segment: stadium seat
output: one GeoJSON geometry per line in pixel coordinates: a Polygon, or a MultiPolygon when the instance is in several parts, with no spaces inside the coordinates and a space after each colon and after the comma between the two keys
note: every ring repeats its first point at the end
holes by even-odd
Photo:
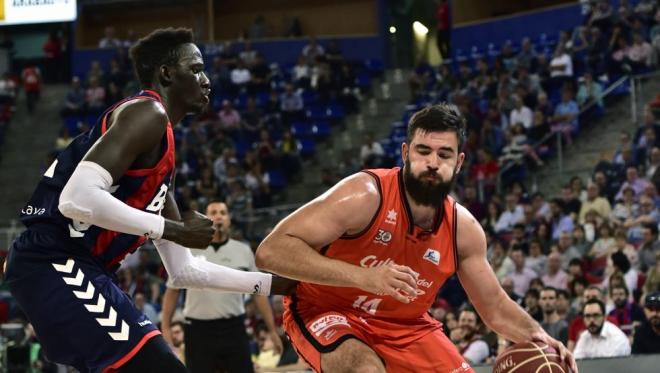
{"type": "Polygon", "coordinates": [[[316,151],[316,144],[314,140],[306,139],[300,139],[299,149],[301,156],[305,157],[309,157],[314,155],[316,151]]]}
{"type": "Polygon", "coordinates": [[[294,122],[291,126],[291,132],[296,139],[306,139],[312,136],[312,127],[311,123],[305,122],[294,122]]]}
{"type": "Polygon", "coordinates": [[[311,131],[314,137],[318,139],[324,139],[330,136],[332,132],[331,133],[331,128],[329,122],[325,121],[314,122],[311,128],[311,131]]]}

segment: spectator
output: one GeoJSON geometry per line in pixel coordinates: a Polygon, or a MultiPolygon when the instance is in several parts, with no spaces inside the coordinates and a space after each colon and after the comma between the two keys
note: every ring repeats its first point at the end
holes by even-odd
{"type": "Polygon", "coordinates": [[[52,83],[59,82],[61,74],[62,50],[61,42],[56,32],[51,31],[42,49],[43,49],[45,57],[44,81],[47,83],[52,83]]]}
{"type": "Polygon", "coordinates": [[[572,60],[562,44],[558,44],[553,57],[550,62],[550,72],[551,84],[554,89],[561,88],[566,83],[572,83],[573,79],[573,65],[572,60]]]}
{"type": "Polygon", "coordinates": [[[624,333],[615,325],[604,319],[605,307],[602,301],[598,300],[590,300],[585,303],[582,313],[587,327],[587,332],[582,333],[577,342],[575,348],[574,355],[576,359],[603,357],[620,357],[630,355],[631,349],[628,339],[624,333]]]}
{"type": "Polygon", "coordinates": [[[490,353],[488,346],[479,333],[481,326],[480,316],[471,308],[467,308],[461,311],[459,318],[458,327],[453,330],[451,338],[457,345],[464,359],[470,364],[480,364],[484,362],[490,353]]]}
{"type": "Polygon", "coordinates": [[[292,69],[292,80],[294,84],[298,87],[304,89],[309,88],[310,82],[310,69],[305,57],[301,55],[298,59],[297,63],[292,69]]]}
{"type": "Polygon", "coordinates": [[[525,255],[520,245],[517,245],[513,247],[510,255],[515,267],[513,271],[508,275],[513,281],[514,287],[514,291],[517,295],[521,296],[525,295],[529,286],[531,280],[537,278],[539,275],[529,268],[525,267],[525,255]]]}
{"type": "Polygon", "coordinates": [[[258,54],[258,52],[252,48],[252,44],[250,40],[244,40],[244,49],[239,54],[239,60],[243,62],[248,69],[252,68],[256,62],[258,54]]]}
{"type": "Polygon", "coordinates": [[[552,337],[566,344],[568,337],[568,325],[565,319],[562,319],[557,312],[557,291],[554,287],[546,286],[540,293],[540,297],[539,304],[543,312],[543,319],[541,323],[542,328],[552,337]]]}
{"type": "Polygon", "coordinates": [[[547,287],[551,287],[554,289],[559,289],[564,290],[567,288],[568,280],[568,274],[561,269],[561,257],[559,253],[555,251],[548,255],[547,266],[548,272],[542,278],[543,284],[547,287]]]}
{"type": "Polygon", "coordinates": [[[316,61],[317,57],[322,57],[325,53],[324,48],[320,45],[319,45],[315,36],[311,36],[308,44],[303,47],[302,51],[302,55],[307,59],[308,63],[312,63],[312,62],[316,61]]]}
{"type": "Polygon", "coordinates": [[[35,108],[36,103],[39,99],[41,91],[42,79],[40,70],[33,61],[28,61],[25,65],[21,73],[21,77],[23,84],[23,89],[26,94],[26,100],[28,113],[32,114],[35,108]]]}
{"type": "Polygon", "coordinates": [[[568,340],[568,325],[574,318],[576,314],[572,308],[570,303],[571,299],[569,292],[566,290],[557,290],[556,306],[555,310],[560,320],[565,320],[567,324],[566,325],[566,340],[564,340],[564,344],[566,344],[568,340]]]}
{"type": "Polygon", "coordinates": [[[262,208],[270,205],[270,178],[268,173],[264,173],[260,162],[255,162],[246,174],[245,179],[247,189],[251,192],[254,205],[257,208],[262,208]]]}
{"type": "Polygon", "coordinates": [[[574,227],[574,223],[573,219],[571,215],[566,213],[565,204],[563,200],[559,198],[554,198],[550,203],[550,207],[551,213],[550,222],[552,225],[552,240],[558,240],[561,233],[566,232],[571,233],[574,227]]]}
{"type": "MultiPolygon", "coordinates": [[[[538,239],[534,239],[529,242],[529,254],[525,261],[525,265],[531,269],[538,274],[545,273],[547,264],[547,256],[543,254],[543,248],[541,243],[538,239]]],[[[526,209],[529,206],[525,206],[526,209]]]]}
{"type": "Polygon", "coordinates": [[[510,114],[510,125],[514,126],[517,124],[521,124],[526,131],[531,128],[533,123],[533,113],[530,108],[524,105],[522,97],[515,95],[514,97],[515,107],[510,114]]]}
{"type": "Polygon", "coordinates": [[[89,86],[86,91],[86,106],[92,113],[99,114],[105,109],[106,105],[106,92],[105,88],[101,85],[96,77],[92,77],[89,81],[89,86]]]}
{"type": "Polygon", "coordinates": [[[522,206],[518,202],[518,197],[514,194],[511,193],[507,195],[505,200],[506,204],[506,209],[500,215],[494,228],[495,232],[499,234],[500,233],[510,232],[514,225],[519,223],[523,221],[524,217],[524,212],[522,206]]]}
{"type": "Polygon", "coordinates": [[[632,354],[656,354],[660,353],[660,291],[656,291],[646,296],[644,302],[644,311],[646,319],[635,331],[634,338],[632,345],[632,354]]]}
{"type": "Polygon", "coordinates": [[[372,133],[367,133],[363,144],[361,147],[360,158],[364,168],[382,168],[384,165],[384,159],[385,153],[380,143],[375,141],[374,137],[372,133]]]}
{"type": "Polygon", "coordinates": [[[647,67],[651,66],[652,46],[648,42],[644,40],[643,36],[639,33],[634,33],[633,38],[633,45],[629,48],[627,57],[634,72],[643,72],[647,67]]]}
{"type": "Polygon", "coordinates": [[[642,323],[645,319],[643,310],[636,304],[629,301],[630,295],[628,289],[625,285],[618,285],[610,288],[609,291],[611,300],[614,304],[615,308],[609,312],[609,315],[617,319],[619,328],[627,335],[631,336],[634,329],[642,323]]]}
{"type": "Polygon", "coordinates": [[[290,129],[285,129],[283,133],[282,138],[277,144],[277,148],[282,164],[282,168],[287,180],[292,180],[295,175],[297,174],[301,167],[301,162],[299,152],[299,143],[292,135],[290,129]]]}
{"type": "Polygon", "coordinates": [[[218,113],[219,122],[221,130],[226,132],[230,134],[237,133],[240,129],[241,121],[241,117],[238,111],[234,109],[232,103],[228,100],[224,100],[222,103],[222,109],[218,113]]]}
{"type": "MultiPolygon", "coordinates": [[[[624,284],[630,292],[634,292],[637,288],[639,275],[636,269],[632,268],[629,260],[623,252],[618,251],[611,254],[611,259],[613,266],[613,272],[610,278],[610,283],[617,274],[623,278],[624,284]]],[[[614,286],[610,286],[611,289],[614,286]]]]}
{"type": "Polygon", "coordinates": [[[622,226],[628,230],[628,238],[631,242],[636,244],[643,240],[643,224],[649,224],[657,226],[660,221],[660,212],[651,198],[643,194],[639,199],[639,209],[636,217],[627,219],[622,226]]]}
{"type": "Polygon", "coordinates": [[[604,260],[616,250],[616,241],[613,235],[613,228],[607,223],[603,223],[599,229],[599,238],[594,243],[588,255],[588,256],[592,261],[592,270],[602,270],[605,264],[604,260]]]}
{"type": "Polygon", "coordinates": [[[599,28],[603,31],[608,30],[611,28],[613,20],[613,12],[610,5],[609,1],[598,0],[591,14],[591,16],[588,22],[589,27],[595,27],[599,28]]]}
{"type": "Polygon", "coordinates": [[[580,84],[578,89],[577,100],[578,105],[581,107],[594,101],[600,111],[604,110],[604,104],[602,99],[603,95],[603,89],[600,83],[593,80],[593,76],[591,72],[588,71],[583,74],[583,80],[580,84]]]}
{"type": "Polygon", "coordinates": [[[184,326],[183,322],[179,321],[175,321],[171,323],[170,329],[170,333],[172,341],[171,347],[176,356],[185,364],[185,355],[184,330],[184,326]]]}
{"type": "Polygon", "coordinates": [[[482,221],[486,214],[486,205],[480,201],[477,194],[477,190],[475,186],[467,185],[465,186],[463,198],[460,203],[467,208],[472,214],[477,221],[482,221]]]}
{"type": "Polygon", "coordinates": [[[301,117],[304,106],[302,97],[299,91],[294,91],[294,87],[290,84],[286,84],[285,91],[280,97],[280,110],[283,116],[283,120],[286,124],[290,124],[301,117]]]}
{"type": "Polygon", "coordinates": [[[64,150],[73,140],[70,136],[68,128],[64,125],[60,131],[60,134],[56,140],[55,150],[59,152],[60,151],[64,150]]]}
{"type": "Polygon", "coordinates": [[[107,49],[120,48],[122,45],[121,41],[115,37],[115,28],[111,26],[107,26],[104,31],[104,36],[99,42],[98,47],[101,48],[107,49]]]}
{"type": "Polygon", "coordinates": [[[232,84],[232,92],[235,93],[244,92],[251,80],[251,74],[245,63],[242,59],[239,59],[235,68],[231,70],[230,75],[230,80],[232,84]]]}
{"type": "Polygon", "coordinates": [[[101,85],[105,84],[105,73],[102,68],[100,62],[97,60],[93,60],[90,65],[90,69],[87,73],[87,82],[89,85],[92,79],[96,79],[98,84],[101,85]]]}
{"type": "Polygon", "coordinates": [[[578,120],[579,110],[578,104],[573,99],[573,93],[570,88],[565,87],[562,91],[562,102],[556,107],[554,115],[550,120],[552,124],[552,132],[561,132],[563,135],[565,140],[568,144],[572,144],[572,136],[578,132],[579,128],[579,124],[578,120]]]}
{"type": "Polygon", "coordinates": [[[634,218],[638,213],[639,208],[638,204],[634,200],[634,191],[631,186],[627,186],[621,190],[622,198],[614,207],[611,215],[611,219],[612,223],[616,226],[620,226],[630,219],[634,218]]]}
{"type": "Polygon", "coordinates": [[[149,320],[155,324],[159,324],[159,317],[153,305],[147,302],[146,302],[144,294],[138,291],[133,297],[135,304],[136,309],[145,315],[149,320]]]}
{"type": "Polygon", "coordinates": [[[65,117],[68,116],[75,116],[73,115],[81,116],[85,114],[86,110],[86,94],[85,90],[81,87],[81,83],[78,76],[74,76],[71,81],[71,85],[66,95],[63,109],[61,111],[61,115],[65,117]]]}
{"type": "Polygon", "coordinates": [[[595,211],[601,219],[605,219],[609,218],[611,211],[611,206],[609,202],[606,198],[600,196],[600,189],[598,185],[592,182],[587,188],[587,196],[586,200],[582,203],[579,214],[578,220],[580,224],[584,224],[587,212],[591,211],[595,211]]]}
{"type": "Polygon", "coordinates": [[[264,58],[261,54],[258,53],[254,62],[250,70],[251,80],[249,84],[250,92],[254,94],[261,92],[266,92],[270,89],[271,71],[264,58]]]}
{"type": "Polygon", "coordinates": [[[543,311],[539,305],[539,300],[540,296],[539,291],[535,288],[530,287],[527,291],[524,298],[525,307],[525,311],[533,318],[539,323],[543,321],[543,311]]]}
{"type": "Polygon", "coordinates": [[[451,16],[450,12],[449,1],[445,0],[439,0],[436,10],[436,22],[437,20],[436,28],[437,32],[436,37],[437,47],[440,54],[443,59],[447,59],[450,58],[451,52],[451,47],[450,43],[451,39],[451,16]]]}
{"type": "MultiPolygon", "coordinates": [[[[505,279],[509,279],[507,276],[514,270],[515,266],[504,248],[502,242],[496,240],[489,245],[488,254],[488,260],[498,280],[503,283],[505,279]]],[[[512,282],[511,284],[511,292],[508,293],[510,297],[514,297],[512,282]]],[[[520,297],[515,296],[517,300],[520,297]]]]}
{"type": "Polygon", "coordinates": [[[639,252],[639,267],[642,272],[644,272],[655,267],[657,263],[657,257],[660,252],[660,241],[658,241],[658,228],[656,224],[646,223],[642,225],[642,232],[643,240],[638,252],[639,252]]]}
{"type": "Polygon", "coordinates": [[[643,192],[649,182],[645,179],[639,177],[638,171],[635,166],[629,166],[626,170],[626,180],[621,187],[621,188],[615,197],[616,201],[622,198],[623,190],[630,186],[635,194],[633,196],[635,201],[637,201],[639,197],[643,192]]]}
{"type": "Polygon", "coordinates": [[[560,255],[561,259],[561,267],[563,270],[567,270],[570,264],[571,260],[582,257],[580,252],[573,244],[572,231],[564,231],[561,232],[557,242],[557,246],[553,247],[553,251],[557,251],[560,255]]]}
{"type": "Polygon", "coordinates": [[[265,21],[265,17],[262,15],[258,15],[253,22],[249,27],[248,33],[249,39],[253,40],[260,39],[266,37],[267,33],[267,26],[265,21]]]}
{"type": "Polygon", "coordinates": [[[536,53],[533,49],[532,43],[528,37],[522,39],[521,45],[521,49],[517,56],[517,63],[519,67],[522,67],[529,71],[534,69],[536,64],[536,53]]]}

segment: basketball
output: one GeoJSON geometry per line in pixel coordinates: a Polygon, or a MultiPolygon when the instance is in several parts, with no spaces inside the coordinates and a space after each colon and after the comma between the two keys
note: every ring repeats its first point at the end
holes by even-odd
{"type": "Polygon", "coordinates": [[[542,342],[524,342],[512,345],[498,356],[493,368],[493,373],[569,373],[570,369],[561,359],[558,353],[553,347],[549,346],[542,342]]]}

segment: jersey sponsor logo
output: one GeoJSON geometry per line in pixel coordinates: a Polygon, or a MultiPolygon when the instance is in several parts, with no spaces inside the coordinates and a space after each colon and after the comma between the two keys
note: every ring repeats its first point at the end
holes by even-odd
{"type": "Polygon", "coordinates": [[[387,246],[392,239],[392,235],[391,232],[381,229],[379,229],[375,237],[373,242],[379,244],[387,246]]]}
{"type": "Polygon", "coordinates": [[[138,323],[139,326],[144,327],[144,326],[152,324],[152,322],[151,321],[147,319],[148,320],[146,320],[139,322],[138,323]]]}
{"type": "Polygon", "coordinates": [[[350,327],[346,317],[342,315],[336,314],[329,314],[321,317],[312,323],[310,327],[310,331],[318,337],[323,333],[329,328],[339,325],[344,325],[350,327]]]}
{"type": "Polygon", "coordinates": [[[423,259],[433,263],[437,265],[439,265],[440,259],[440,253],[436,250],[429,248],[428,248],[423,257],[423,259]]]}
{"type": "MultiPolygon", "coordinates": [[[[470,365],[466,362],[462,362],[460,367],[454,369],[449,372],[452,373],[458,373],[468,371],[470,370],[470,365]]],[[[496,369],[495,371],[497,371],[496,369]]]]}
{"type": "Polygon", "coordinates": [[[389,224],[396,225],[397,219],[397,212],[393,209],[392,209],[387,212],[386,220],[385,218],[385,223],[389,224]]]}
{"type": "Polygon", "coordinates": [[[146,211],[155,212],[160,212],[164,205],[168,189],[168,186],[165,184],[161,184],[159,192],[156,195],[146,208],[146,211]]]}
{"type": "Polygon", "coordinates": [[[365,257],[359,262],[361,267],[367,268],[380,267],[378,266],[389,265],[390,263],[395,264],[396,264],[391,258],[387,258],[384,260],[379,260],[377,256],[373,255],[369,255],[365,257]]]}

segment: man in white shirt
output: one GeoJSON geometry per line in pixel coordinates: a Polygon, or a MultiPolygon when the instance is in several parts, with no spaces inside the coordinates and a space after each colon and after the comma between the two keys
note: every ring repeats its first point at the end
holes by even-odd
{"type": "Polygon", "coordinates": [[[525,106],[521,97],[517,95],[513,96],[515,106],[510,115],[510,125],[513,126],[519,123],[526,129],[532,128],[534,114],[529,107],[525,106]]]}
{"type": "Polygon", "coordinates": [[[631,351],[630,343],[627,337],[617,326],[604,319],[605,315],[605,306],[603,302],[597,299],[592,299],[587,301],[583,307],[583,315],[587,330],[583,331],[578,340],[574,352],[575,359],[606,357],[620,357],[630,355],[631,351]]]}
{"type": "Polygon", "coordinates": [[[506,210],[502,212],[494,228],[495,232],[499,234],[500,233],[508,232],[512,230],[513,226],[524,221],[524,210],[522,206],[518,204],[518,197],[514,194],[511,193],[506,196],[505,202],[506,204],[506,210]]]}
{"type": "Polygon", "coordinates": [[[482,338],[478,331],[481,324],[480,318],[474,309],[470,308],[464,308],[459,315],[458,328],[451,332],[454,339],[460,352],[469,364],[479,364],[485,362],[490,353],[488,345],[482,338]]]}

